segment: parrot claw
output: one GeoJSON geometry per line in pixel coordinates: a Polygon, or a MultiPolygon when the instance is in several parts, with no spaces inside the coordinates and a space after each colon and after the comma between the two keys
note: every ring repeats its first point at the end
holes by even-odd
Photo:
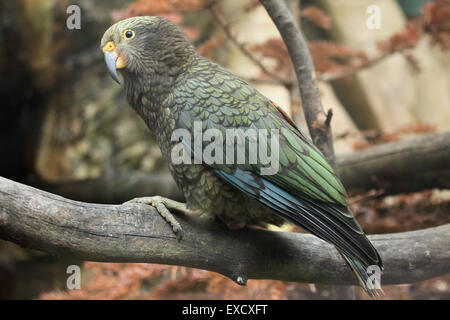
{"type": "Polygon", "coordinates": [[[183,230],[180,224],[172,214],[169,210],[170,209],[181,211],[186,208],[185,204],[177,202],[176,201],[158,196],[137,198],[128,201],[124,204],[134,204],[139,203],[153,206],[165,221],[171,226],[173,231],[175,234],[178,241],[181,241],[184,235],[183,230]]]}

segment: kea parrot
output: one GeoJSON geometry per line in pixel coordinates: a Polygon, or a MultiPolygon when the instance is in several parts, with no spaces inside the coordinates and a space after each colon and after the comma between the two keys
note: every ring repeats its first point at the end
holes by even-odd
{"type": "MultiPolygon", "coordinates": [[[[135,199],[131,201],[153,205],[172,227],[177,236],[181,239],[182,228],[168,209],[207,219],[218,218],[230,228],[236,229],[249,225],[281,224],[287,220],[335,246],[368,294],[374,298],[381,290],[368,285],[369,275],[366,268],[373,266],[383,269],[381,258],[350,211],[346,199],[346,191],[334,171],[308,137],[271,101],[246,82],[220,66],[199,55],[192,43],[178,26],[165,18],[152,16],[130,18],[117,22],[106,31],[101,41],[101,47],[107,67],[113,79],[120,84],[118,70],[122,74],[127,101],[145,122],[155,137],[172,175],[185,197],[187,203],[181,203],[158,196],[135,199]],[[174,131],[187,132],[195,136],[195,123],[200,123],[200,132],[212,129],[222,133],[242,129],[266,130],[270,136],[277,138],[275,146],[266,140],[258,147],[274,152],[278,163],[278,170],[271,174],[262,174],[262,169],[268,165],[262,161],[228,161],[243,153],[237,146],[229,148],[228,141],[217,139],[213,141],[224,149],[223,161],[186,161],[179,163],[173,160],[174,150],[182,145],[189,158],[199,160],[199,155],[190,138],[180,137],[174,140],[174,131]]],[[[245,142],[255,142],[250,137],[244,137],[245,142]]],[[[208,141],[201,140],[200,144],[205,148],[208,141]]],[[[249,157],[253,154],[247,150],[245,156],[249,157]]]]}

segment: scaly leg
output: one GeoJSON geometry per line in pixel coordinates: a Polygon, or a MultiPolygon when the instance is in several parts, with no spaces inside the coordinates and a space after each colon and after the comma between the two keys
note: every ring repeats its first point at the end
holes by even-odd
{"type": "Polygon", "coordinates": [[[184,213],[188,215],[194,215],[197,213],[188,209],[186,204],[182,203],[166,198],[159,196],[155,196],[149,197],[136,198],[125,203],[138,203],[145,204],[153,206],[164,219],[169,223],[179,242],[183,236],[183,231],[181,226],[179,223],[169,210],[170,209],[178,211],[184,213]]]}

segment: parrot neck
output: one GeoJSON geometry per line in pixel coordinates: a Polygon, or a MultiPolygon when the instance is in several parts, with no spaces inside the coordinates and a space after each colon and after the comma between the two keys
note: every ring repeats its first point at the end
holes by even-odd
{"type": "Polygon", "coordinates": [[[128,103],[144,121],[157,141],[162,153],[165,158],[169,157],[170,153],[168,142],[175,125],[174,116],[172,112],[172,107],[174,103],[173,93],[176,77],[164,75],[149,74],[141,77],[138,81],[125,81],[125,86],[128,103]]]}
{"type": "Polygon", "coordinates": [[[155,136],[164,139],[168,137],[163,137],[161,132],[169,130],[174,124],[172,110],[174,103],[174,91],[178,80],[182,78],[187,72],[187,70],[201,61],[195,54],[190,63],[185,65],[175,73],[161,72],[163,73],[150,72],[138,75],[136,74],[123,73],[127,98],[128,102],[146,123],[149,128],[155,136]]]}
{"type": "Polygon", "coordinates": [[[128,102],[140,115],[144,108],[155,111],[163,105],[167,97],[172,91],[175,80],[174,77],[166,75],[150,74],[144,74],[133,80],[129,79],[128,80],[124,74],[125,82],[125,89],[128,102]]]}
{"type": "Polygon", "coordinates": [[[123,74],[125,85],[125,90],[127,95],[127,99],[130,105],[139,113],[142,108],[155,110],[167,107],[170,99],[168,99],[173,93],[178,77],[186,72],[186,70],[197,64],[199,60],[197,55],[192,55],[191,59],[187,62],[168,72],[158,72],[154,71],[137,74],[124,71],[123,74]]]}

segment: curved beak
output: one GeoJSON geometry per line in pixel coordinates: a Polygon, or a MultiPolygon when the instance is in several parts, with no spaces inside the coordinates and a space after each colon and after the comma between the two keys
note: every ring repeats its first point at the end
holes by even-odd
{"type": "Polygon", "coordinates": [[[109,72],[114,80],[120,85],[120,81],[118,75],[117,70],[125,67],[126,63],[122,56],[117,52],[116,47],[114,42],[110,41],[104,46],[102,50],[104,54],[105,62],[107,66],[109,72]]]}
{"type": "Polygon", "coordinates": [[[117,62],[118,56],[117,52],[113,51],[106,51],[104,54],[105,62],[107,66],[109,72],[112,78],[119,84],[120,84],[120,81],[118,77],[117,68],[116,66],[117,62]]]}

